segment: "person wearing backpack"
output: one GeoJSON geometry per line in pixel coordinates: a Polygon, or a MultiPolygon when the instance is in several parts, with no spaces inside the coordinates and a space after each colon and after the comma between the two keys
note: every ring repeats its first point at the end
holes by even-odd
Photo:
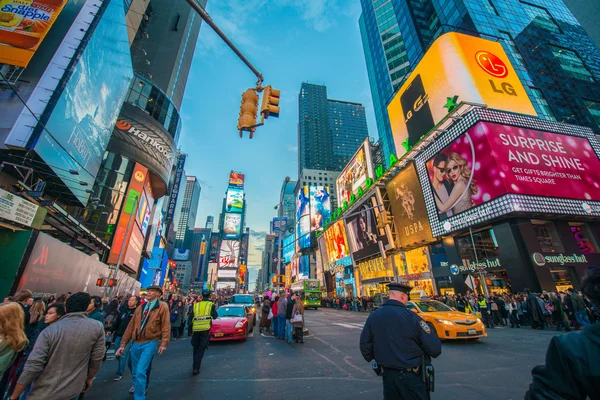
{"type": "Polygon", "coordinates": [[[562,304],[559,297],[555,293],[551,293],[550,296],[552,308],[549,310],[552,314],[552,321],[557,327],[557,331],[560,331],[561,327],[564,325],[566,332],[571,330],[567,324],[565,320],[564,310],[563,309],[562,304]]]}
{"type": "MultiPolygon", "coordinates": [[[[122,311],[118,313],[114,322],[111,331],[115,348],[119,349],[122,338],[140,302],[140,298],[137,296],[132,296],[128,299],[127,306],[127,310],[123,307],[122,311]]],[[[131,341],[126,348],[123,355],[117,357],[118,365],[116,375],[113,381],[121,381],[129,356],[129,351],[131,347],[131,341]]]]}

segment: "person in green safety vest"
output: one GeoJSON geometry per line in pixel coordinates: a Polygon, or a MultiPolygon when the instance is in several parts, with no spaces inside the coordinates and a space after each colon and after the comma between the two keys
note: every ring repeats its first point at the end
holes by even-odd
{"type": "Polygon", "coordinates": [[[193,375],[198,375],[200,371],[201,362],[209,342],[209,334],[212,322],[212,320],[218,317],[214,303],[208,300],[211,294],[210,290],[204,290],[202,294],[202,301],[196,302],[193,306],[191,319],[192,321],[192,338],[191,343],[193,347],[193,375]]]}
{"type": "Polygon", "coordinates": [[[478,300],[478,304],[479,310],[481,314],[482,321],[487,327],[488,328],[494,328],[494,324],[490,309],[489,304],[486,299],[483,295],[479,295],[478,300]]]}

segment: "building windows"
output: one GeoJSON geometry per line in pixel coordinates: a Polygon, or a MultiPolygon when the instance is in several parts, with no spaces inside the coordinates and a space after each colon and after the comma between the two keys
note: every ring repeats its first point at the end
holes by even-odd
{"type": "Polygon", "coordinates": [[[600,126],[600,103],[595,101],[584,99],[583,100],[585,105],[594,122],[595,122],[597,126],[600,126]]]}
{"type": "Polygon", "coordinates": [[[532,100],[539,105],[541,112],[546,119],[551,120],[556,120],[548,103],[543,96],[540,90],[536,88],[529,87],[532,95],[532,100]]]}
{"type": "Polygon", "coordinates": [[[531,220],[532,225],[538,241],[541,248],[542,253],[550,253],[557,252],[559,253],[564,251],[564,249],[557,232],[556,229],[551,221],[531,220]]]}
{"type": "Polygon", "coordinates": [[[588,71],[579,55],[574,50],[567,49],[552,45],[548,45],[565,74],[573,78],[591,82],[595,82],[590,72],[588,71]]]}
{"type": "Polygon", "coordinates": [[[527,2],[521,1],[523,5],[526,14],[532,22],[534,24],[549,31],[557,33],[562,33],[559,27],[554,19],[550,14],[547,9],[527,2]]]}
{"type": "Polygon", "coordinates": [[[497,258],[500,257],[499,248],[493,229],[487,229],[477,232],[473,232],[472,236],[469,234],[455,239],[457,249],[458,249],[461,260],[478,261],[497,258]]]}

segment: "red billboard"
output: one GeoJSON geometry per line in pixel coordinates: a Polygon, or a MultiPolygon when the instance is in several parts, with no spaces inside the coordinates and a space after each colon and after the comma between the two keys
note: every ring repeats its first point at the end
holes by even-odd
{"type": "Polygon", "coordinates": [[[509,193],[515,194],[594,201],[600,200],[600,162],[587,138],[485,122],[479,122],[428,160],[426,166],[440,220],[446,219],[509,193]]]}

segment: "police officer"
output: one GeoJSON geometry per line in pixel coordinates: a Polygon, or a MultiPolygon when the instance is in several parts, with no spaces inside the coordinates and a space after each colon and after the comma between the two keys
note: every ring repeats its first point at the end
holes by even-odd
{"type": "Polygon", "coordinates": [[[201,362],[209,342],[209,333],[213,319],[218,317],[214,303],[208,300],[211,294],[210,290],[204,290],[202,293],[202,301],[194,304],[192,311],[192,338],[191,343],[193,347],[193,374],[198,375],[200,371],[201,362]]]}
{"type": "MultiPolygon", "coordinates": [[[[551,340],[547,350],[545,365],[537,366],[532,370],[533,380],[524,399],[531,400],[562,399],[600,399],[600,361],[600,323],[595,323],[578,332],[555,336],[551,340]]],[[[583,293],[588,299],[596,310],[600,310],[600,269],[590,269],[582,281],[581,288],[583,293]]]]}
{"type": "Polygon", "coordinates": [[[429,391],[422,377],[424,365],[422,365],[423,355],[428,360],[441,354],[441,342],[434,329],[430,328],[417,314],[409,310],[406,306],[410,298],[409,294],[412,287],[398,283],[393,282],[388,285],[389,289],[389,299],[384,302],[381,307],[371,313],[362,331],[360,341],[360,350],[366,361],[370,362],[374,359],[383,370],[384,400],[405,399],[429,399],[429,391]]]}

